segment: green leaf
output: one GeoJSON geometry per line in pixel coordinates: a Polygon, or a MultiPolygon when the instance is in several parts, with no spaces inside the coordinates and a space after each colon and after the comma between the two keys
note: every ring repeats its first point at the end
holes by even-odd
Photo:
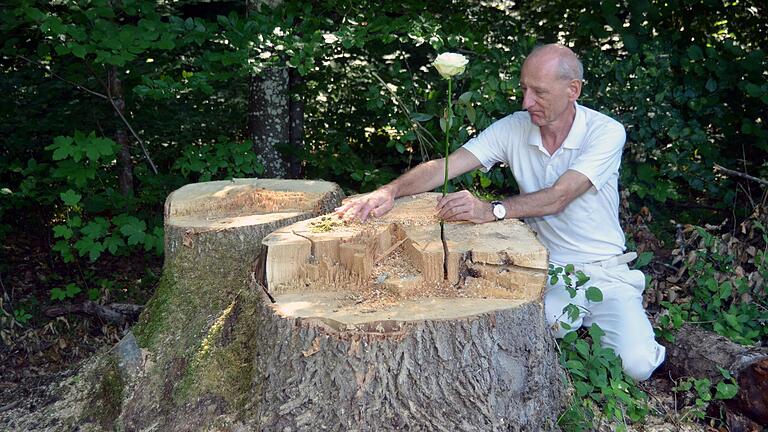
{"type": "Polygon", "coordinates": [[[96,288],[92,288],[87,291],[88,298],[89,300],[94,301],[98,301],[101,296],[100,290],[96,288]]]}
{"type": "Polygon", "coordinates": [[[70,189],[67,192],[60,193],[60,197],[65,205],[72,207],[76,206],[80,201],[83,196],[79,194],[70,189]]]}
{"type": "Polygon", "coordinates": [[[108,220],[103,217],[98,217],[93,220],[87,223],[80,231],[90,238],[96,239],[100,238],[106,234],[109,228],[110,224],[108,220]]]}
{"type": "Polygon", "coordinates": [[[74,284],[70,283],[65,288],[65,293],[68,298],[74,298],[76,295],[82,291],[80,287],[74,284]]]}
{"type": "Polygon", "coordinates": [[[589,333],[590,335],[593,339],[593,341],[600,340],[605,334],[605,333],[598,324],[593,324],[589,329],[589,333]]]}
{"type": "Polygon", "coordinates": [[[423,113],[411,113],[411,118],[416,121],[419,122],[424,122],[432,119],[434,116],[433,114],[423,113]]]}
{"type": "Polygon", "coordinates": [[[735,397],[738,392],[738,387],[737,385],[724,382],[719,382],[716,387],[716,391],[715,398],[723,400],[728,399],[735,397]]]}
{"type": "Polygon", "coordinates": [[[748,83],[745,85],[745,89],[747,93],[750,97],[754,97],[756,98],[761,96],[763,92],[760,86],[757,85],[752,83],[748,83]]]}
{"type": "Polygon", "coordinates": [[[467,116],[468,119],[471,124],[475,124],[476,118],[476,113],[475,108],[470,105],[469,104],[466,108],[466,112],[467,116]]]}
{"type": "Polygon", "coordinates": [[[114,255],[126,245],[122,238],[117,235],[118,234],[114,234],[104,239],[103,243],[106,248],[110,253],[114,255]]]}
{"type": "Polygon", "coordinates": [[[73,143],[73,138],[66,136],[59,136],[54,138],[53,144],[46,147],[47,150],[54,150],[52,157],[53,160],[62,160],[68,158],[66,157],[77,155],[81,151],[77,147],[72,145],[73,143]]]}
{"type": "Polygon", "coordinates": [[[600,289],[596,287],[592,286],[588,288],[587,289],[585,295],[588,300],[592,302],[601,302],[603,299],[603,295],[600,289]]]}
{"type": "Polygon", "coordinates": [[[465,104],[465,105],[469,103],[473,95],[473,91],[469,91],[464,93],[459,97],[458,102],[461,104],[465,104]]]}
{"type": "Polygon", "coordinates": [[[577,393],[578,398],[579,397],[584,397],[590,393],[594,388],[590,385],[586,383],[578,381],[574,381],[574,387],[577,393]]]}
{"type": "Polygon", "coordinates": [[[50,292],[50,296],[51,300],[57,300],[62,301],[66,298],[66,294],[65,293],[62,289],[58,288],[52,288],[50,292]]]}
{"type": "Polygon", "coordinates": [[[146,233],[146,223],[142,220],[140,220],[132,216],[126,217],[126,222],[120,227],[120,231],[127,239],[128,246],[143,243],[146,233]]]}
{"type": "Polygon", "coordinates": [[[85,58],[85,57],[87,53],[86,47],[80,44],[72,44],[71,50],[74,55],[79,58],[85,58]]]}
{"type": "Polygon", "coordinates": [[[635,263],[634,268],[637,269],[644,267],[652,261],[654,255],[653,252],[647,251],[640,253],[635,263]]]}
{"type": "Polygon", "coordinates": [[[574,271],[574,265],[572,264],[567,264],[564,269],[566,273],[573,273],[574,271]]]}
{"type": "Polygon", "coordinates": [[[53,227],[54,237],[57,238],[62,238],[66,240],[70,239],[73,235],[73,230],[69,227],[65,225],[56,225],[53,227]]]}
{"type": "Polygon", "coordinates": [[[111,157],[115,155],[117,151],[117,145],[113,140],[106,138],[100,138],[92,137],[86,145],[85,150],[87,158],[93,161],[97,161],[102,156],[111,157]]]}

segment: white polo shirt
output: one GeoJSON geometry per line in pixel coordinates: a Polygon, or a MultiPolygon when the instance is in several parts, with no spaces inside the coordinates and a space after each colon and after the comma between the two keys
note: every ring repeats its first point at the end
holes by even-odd
{"type": "Polygon", "coordinates": [[[550,252],[550,261],[557,264],[574,264],[601,261],[625,252],[625,238],[618,219],[619,198],[618,189],[618,174],[626,133],[620,123],[601,113],[576,104],[576,115],[570,131],[562,146],[551,157],[543,146],[539,127],[531,122],[527,111],[517,112],[495,122],[476,137],[467,142],[463,147],[477,157],[486,171],[498,162],[506,163],[510,168],[522,193],[531,193],[552,186],[566,170],[575,170],[588,177],[594,187],[575,199],[561,213],[540,217],[525,218],[526,223],[537,232],[539,239],[550,252]]]}

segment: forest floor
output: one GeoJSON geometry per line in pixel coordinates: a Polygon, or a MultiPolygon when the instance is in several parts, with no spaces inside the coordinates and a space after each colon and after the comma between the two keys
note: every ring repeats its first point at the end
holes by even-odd
{"type": "MultiPolygon", "coordinates": [[[[63,303],[85,302],[89,298],[98,304],[107,305],[113,303],[143,305],[152,295],[162,270],[162,258],[143,254],[124,257],[104,256],[93,266],[62,263],[60,258],[51,254],[48,236],[32,233],[10,233],[1,247],[4,260],[0,265],[0,284],[4,292],[0,303],[0,420],[2,430],[4,413],[10,414],[22,405],[28,413],[42,405],[52,403],[47,389],[53,384],[74,373],[83,362],[97,352],[110,348],[121,339],[135,321],[135,315],[122,325],[105,322],[97,316],[85,313],[56,315],[55,307],[63,305],[61,300],[51,300],[51,290],[79,280],[81,292],[63,303]]],[[[647,393],[650,413],[644,424],[630,425],[628,431],[725,431],[716,418],[694,419],[695,413],[704,414],[693,409],[691,395],[679,394],[673,390],[676,384],[659,369],[651,379],[640,384],[640,388],[647,393]]],[[[682,253],[672,245],[666,246],[653,235],[648,227],[651,217],[647,210],[623,219],[623,223],[631,232],[639,252],[652,251],[655,259],[643,269],[652,279],[645,294],[646,305],[652,318],[662,312],[659,305],[662,300],[670,300],[670,284],[679,273],[668,263],[678,261],[675,255],[682,253]]],[[[605,422],[598,430],[616,430],[616,423],[605,422]]]]}

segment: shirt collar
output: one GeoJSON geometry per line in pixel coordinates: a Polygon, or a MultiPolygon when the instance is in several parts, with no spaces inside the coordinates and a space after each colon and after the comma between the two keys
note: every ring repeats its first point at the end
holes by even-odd
{"type": "MultiPolygon", "coordinates": [[[[577,149],[581,147],[586,133],[586,116],[582,107],[577,102],[573,102],[576,109],[575,118],[568,135],[563,143],[562,147],[570,149],[577,149]]],[[[544,151],[540,133],[540,129],[537,125],[533,125],[527,141],[529,145],[536,146],[540,148],[544,151]]]]}

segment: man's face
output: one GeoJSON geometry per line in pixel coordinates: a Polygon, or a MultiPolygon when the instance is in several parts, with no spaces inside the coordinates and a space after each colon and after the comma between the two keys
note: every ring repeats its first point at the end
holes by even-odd
{"type": "Polygon", "coordinates": [[[541,55],[525,61],[521,74],[521,88],[523,92],[523,102],[522,107],[529,112],[532,123],[541,126],[550,125],[562,119],[569,113],[568,109],[578,97],[573,80],[560,79],[557,72],[557,59],[550,56],[541,55]]]}

